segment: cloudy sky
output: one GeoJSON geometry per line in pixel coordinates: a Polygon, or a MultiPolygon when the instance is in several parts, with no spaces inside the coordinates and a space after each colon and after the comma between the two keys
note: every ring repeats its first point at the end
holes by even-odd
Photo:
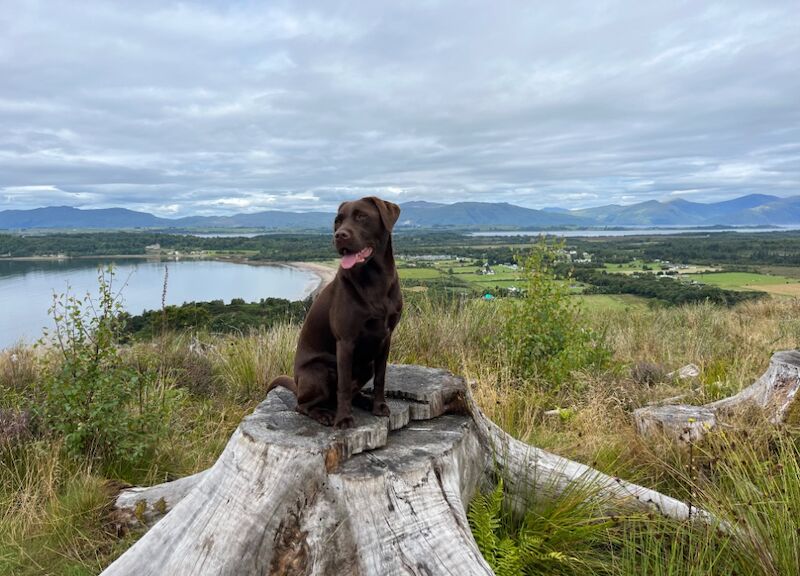
{"type": "Polygon", "coordinates": [[[267,209],[328,210],[343,199],[375,194],[397,201],[506,201],[530,207],[561,206],[571,208],[672,198],[708,201],[757,192],[786,196],[800,194],[800,5],[797,1],[687,2],[506,0],[486,3],[469,0],[266,2],[124,2],[0,0],[0,210],[62,204],[83,207],[123,206],[169,216],[249,212],[267,209]]]}

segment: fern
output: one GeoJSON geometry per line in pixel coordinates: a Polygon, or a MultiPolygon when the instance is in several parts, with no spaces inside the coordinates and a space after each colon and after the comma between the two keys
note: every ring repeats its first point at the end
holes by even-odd
{"type": "Polygon", "coordinates": [[[519,576],[523,570],[523,559],[521,555],[520,550],[516,542],[507,536],[500,540],[494,562],[491,566],[497,576],[519,576]]]}
{"type": "Polygon", "coordinates": [[[500,545],[498,536],[501,526],[501,514],[503,498],[503,484],[501,480],[493,491],[487,494],[479,494],[472,501],[468,514],[468,519],[475,539],[480,551],[492,566],[500,545]]]}
{"type": "Polygon", "coordinates": [[[599,567],[594,556],[599,538],[608,535],[609,522],[595,516],[582,495],[569,490],[543,510],[536,511],[532,505],[523,518],[515,520],[503,510],[504,493],[502,479],[491,492],[480,494],[473,499],[468,512],[468,517],[476,543],[487,562],[497,576],[510,576],[552,574],[596,574],[599,567]]]}

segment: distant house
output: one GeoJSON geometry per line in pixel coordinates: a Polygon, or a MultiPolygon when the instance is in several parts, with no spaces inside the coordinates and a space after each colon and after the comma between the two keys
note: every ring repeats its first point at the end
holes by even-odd
{"type": "Polygon", "coordinates": [[[161,248],[160,244],[156,243],[156,244],[145,246],[145,251],[149,253],[153,253],[160,252],[161,248]]]}

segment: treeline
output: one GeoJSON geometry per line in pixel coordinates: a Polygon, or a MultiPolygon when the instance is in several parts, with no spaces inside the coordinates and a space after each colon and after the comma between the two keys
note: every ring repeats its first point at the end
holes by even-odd
{"type": "Polygon", "coordinates": [[[763,292],[726,290],[715,286],[694,284],[682,281],[669,276],[658,276],[654,274],[646,273],[628,275],[609,273],[602,271],[583,269],[574,269],[572,276],[574,280],[590,285],[584,292],[588,294],[630,294],[658,300],[673,305],[678,305],[703,302],[710,302],[722,305],[731,306],[744,301],[757,299],[765,296],[763,292]]]}
{"type": "MultiPolygon", "coordinates": [[[[0,234],[0,256],[23,257],[63,254],[68,256],[145,255],[147,246],[159,244],[164,251],[234,253],[250,252],[252,259],[274,261],[317,260],[335,257],[330,234],[267,234],[249,238],[237,237],[203,238],[195,236],[149,232],[87,232],[32,235],[0,234]]],[[[693,233],[671,236],[635,236],[611,238],[567,238],[565,248],[590,253],[595,266],[600,267],[604,263],[623,263],[638,259],[649,261],[666,260],[673,262],[742,266],[767,265],[800,266],[800,231],[788,232],[750,233],[721,232],[717,233],[693,233]]],[[[528,250],[538,239],[528,236],[478,237],[452,232],[399,231],[394,234],[394,252],[401,256],[446,255],[488,261],[490,265],[514,262],[517,255],[528,250]]]]}
{"type": "Polygon", "coordinates": [[[205,302],[192,302],[177,306],[168,306],[163,309],[147,311],[139,315],[124,314],[124,333],[129,337],[150,338],[165,331],[183,331],[191,329],[199,329],[217,333],[246,333],[252,329],[267,328],[282,322],[302,321],[311,303],[310,298],[303,301],[292,301],[276,298],[267,298],[255,303],[247,303],[241,299],[233,299],[229,305],[220,300],[205,302]]]}
{"type": "Polygon", "coordinates": [[[685,234],[673,236],[647,236],[598,239],[594,238],[570,239],[569,244],[580,250],[592,253],[595,260],[610,263],[623,263],[638,259],[650,261],[657,260],[667,260],[673,262],[724,265],[767,265],[800,266],[800,230],[786,232],[750,233],[727,232],[721,233],[685,234]]]}
{"type": "MultiPolygon", "coordinates": [[[[186,235],[146,232],[86,232],[31,235],[0,234],[0,257],[29,257],[62,254],[70,257],[91,256],[146,255],[146,247],[158,244],[162,251],[188,253],[201,251],[221,253],[253,253],[252,259],[273,261],[314,260],[336,257],[329,234],[266,234],[251,238],[239,237],[222,237],[208,238],[186,235]]],[[[512,245],[531,243],[531,239],[518,238],[506,239],[494,238],[488,239],[471,237],[449,232],[437,233],[401,232],[394,235],[395,254],[414,256],[442,254],[488,260],[492,264],[514,261],[515,250],[512,245]]]]}
{"type": "Polygon", "coordinates": [[[266,259],[280,261],[318,259],[335,256],[329,236],[320,234],[295,234],[265,235],[252,238],[235,237],[205,238],[190,235],[138,232],[97,232],[93,233],[65,233],[31,236],[0,234],[0,256],[15,257],[26,257],[62,254],[71,257],[117,255],[145,255],[147,247],[158,244],[162,250],[189,253],[193,251],[236,252],[253,252],[257,254],[256,259],[266,259]]]}

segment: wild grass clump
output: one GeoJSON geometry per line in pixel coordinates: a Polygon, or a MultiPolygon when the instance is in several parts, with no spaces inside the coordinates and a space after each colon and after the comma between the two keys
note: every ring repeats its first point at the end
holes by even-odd
{"type": "Polygon", "coordinates": [[[800,449],[797,436],[790,432],[770,429],[766,427],[733,435],[722,432],[714,435],[709,441],[704,455],[708,462],[708,474],[698,480],[698,493],[705,506],[732,525],[731,551],[742,568],[741,573],[748,572],[775,575],[800,573],[800,518],[797,513],[800,508],[800,449]]]}
{"type": "Polygon", "coordinates": [[[299,333],[299,326],[290,324],[280,324],[270,329],[254,331],[246,335],[221,338],[216,345],[217,362],[220,378],[220,383],[224,389],[224,394],[238,401],[257,401],[263,399],[269,382],[279,374],[293,374],[293,363],[296,344],[299,333]]]}
{"type": "Polygon", "coordinates": [[[465,366],[477,367],[492,363],[496,358],[496,349],[502,327],[501,311],[497,303],[478,300],[467,300],[451,299],[440,302],[423,295],[406,303],[401,321],[393,335],[389,361],[399,363],[409,363],[440,367],[461,373],[465,366]]]}
{"type": "Polygon", "coordinates": [[[619,517],[609,515],[603,511],[602,501],[594,490],[572,485],[555,498],[538,498],[534,495],[525,496],[523,502],[524,514],[516,513],[508,504],[508,497],[503,490],[502,478],[493,490],[479,494],[471,502],[468,513],[469,522],[478,547],[497,576],[537,575],[542,574],[575,575],[608,573],[608,553],[619,536],[614,529],[622,523],[619,517]]]}
{"type": "Polygon", "coordinates": [[[212,355],[217,350],[209,334],[166,331],[150,341],[136,342],[122,351],[124,362],[141,374],[157,374],[160,379],[171,382],[173,386],[186,392],[197,398],[206,398],[220,393],[220,384],[212,355]]]}
{"type": "Polygon", "coordinates": [[[34,391],[39,377],[39,358],[33,349],[20,345],[16,345],[0,352],[0,409],[7,408],[20,408],[26,405],[26,401],[34,391]]]}
{"type": "Polygon", "coordinates": [[[62,442],[35,441],[16,446],[0,446],[0,546],[0,573],[20,575],[61,574],[96,574],[105,566],[105,553],[120,545],[117,535],[108,528],[107,515],[111,493],[106,481],[94,472],[86,462],[78,462],[68,454],[62,442]]]}

